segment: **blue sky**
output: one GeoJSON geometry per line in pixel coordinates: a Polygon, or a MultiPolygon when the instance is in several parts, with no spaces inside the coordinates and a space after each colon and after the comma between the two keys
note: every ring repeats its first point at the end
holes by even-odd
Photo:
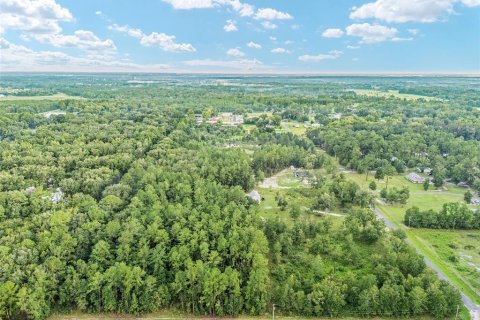
{"type": "Polygon", "coordinates": [[[221,0],[146,0],[138,1],[116,0],[0,0],[0,71],[111,71],[164,72],[289,73],[480,73],[480,0],[221,0]]]}

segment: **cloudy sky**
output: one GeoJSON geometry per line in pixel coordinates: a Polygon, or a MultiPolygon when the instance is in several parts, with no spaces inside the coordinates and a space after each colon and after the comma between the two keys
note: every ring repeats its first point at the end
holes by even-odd
{"type": "Polygon", "coordinates": [[[457,72],[480,73],[480,0],[192,0],[11,0],[0,0],[0,71],[103,71],[268,73],[322,73],[457,72]]]}

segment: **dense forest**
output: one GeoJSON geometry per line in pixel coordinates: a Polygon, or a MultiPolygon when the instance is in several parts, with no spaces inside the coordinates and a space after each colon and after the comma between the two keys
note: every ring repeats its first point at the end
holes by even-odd
{"type": "MultiPolygon", "coordinates": [[[[324,83],[279,79],[274,83],[251,78],[252,86],[218,85],[213,78],[167,77],[157,83],[132,82],[129,75],[90,76],[80,75],[67,81],[51,76],[11,75],[1,79],[2,88],[27,89],[14,92],[13,96],[41,96],[59,92],[75,97],[67,100],[0,100],[0,317],[44,319],[54,312],[82,311],[138,314],[172,308],[199,315],[264,315],[274,302],[284,315],[327,316],[405,316],[430,315],[437,319],[453,315],[461,303],[459,291],[433,273],[399,233],[388,231],[372,210],[376,196],[336,171],[336,163],[359,172],[376,171],[379,179],[415,168],[432,168],[432,183],[441,186],[446,181],[463,182],[480,191],[480,112],[471,109],[480,107],[479,93],[460,82],[458,91],[427,89],[422,79],[417,89],[403,87],[404,91],[444,99],[431,101],[359,96],[335,81],[324,83]],[[245,195],[260,182],[290,166],[312,171],[311,187],[298,191],[313,201],[310,214],[278,197],[293,218],[288,221],[263,215],[258,204],[245,195]],[[248,116],[262,111],[270,116],[252,120],[255,124],[234,126],[196,122],[195,114],[214,115],[226,111],[248,116]],[[281,120],[309,124],[305,136],[277,130],[281,120]],[[340,223],[315,215],[315,211],[341,210],[346,218],[340,223]],[[51,110],[62,110],[62,114],[44,115],[51,110]],[[229,146],[242,143],[248,149],[229,146]],[[266,84],[273,89],[265,94],[266,84]]],[[[453,217],[456,228],[480,228],[478,214],[454,203],[437,212],[409,209],[405,220],[413,227],[449,228],[453,217]]],[[[386,187],[381,195],[386,201],[405,203],[409,191],[386,187]]],[[[379,79],[354,79],[350,85],[360,88],[379,79]]],[[[248,80],[232,78],[227,80],[241,83],[248,80]]],[[[398,89],[385,81],[386,89],[398,89]]]]}

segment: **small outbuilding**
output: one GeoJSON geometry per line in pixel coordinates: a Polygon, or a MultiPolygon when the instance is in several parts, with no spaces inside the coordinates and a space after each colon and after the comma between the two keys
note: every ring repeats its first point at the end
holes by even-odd
{"type": "Polygon", "coordinates": [[[433,173],[433,169],[431,168],[424,168],[423,173],[428,174],[426,175],[431,175],[433,173]]]}
{"type": "Polygon", "coordinates": [[[258,191],[254,190],[250,191],[252,192],[247,193],[247,195],[246,196],[256,203],[260,203],[261,201],[261,196],[258,191]]]}
{"type": "Polygon", "coordinates": [[[470,204],[475,205],[480,204],[480,197],[474,197],[470,200],[470,204]]]}
{"type": "Polygon", "coordinates": [[[416,184],[420,184],[425,182],[425,178],[413,172],[411,173],[409,173],[406,177],[409,181],[416,184]]]}

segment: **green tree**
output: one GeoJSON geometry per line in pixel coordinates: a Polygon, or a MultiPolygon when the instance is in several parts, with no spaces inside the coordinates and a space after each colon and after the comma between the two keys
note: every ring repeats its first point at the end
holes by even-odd
{"type": "Polygon", "coordinates": [[[10,281],[5,282],[0,284],[0,318],[7,319],[11,318],[18,309],[17,300],[17,294],[18,288],[16,284],[10,281]]]}
{"type": "Polygon", "coordinates": [[[290,217],[293,219],[297,219],[301,214],[301,208],[299,204],[295,203],[291,205],[290,213],[290,217]]]}
{"type": "Polygon", "coordinates": [[[465,192],[464,195],[464,201],[468,204],[470,204],[473,197],[473,194],[469,191],[471,190],[469,190],[465,192]]]}
{"type": "Polygon", "coordinates": [[[246,307],[248,311],[252,314],[260,314],[265,311],[267,301],[268,297],[267,285],[268,281],[268,275],[267,262],[265,258],[259,254],[256,254],[253,259],[252,266],[247,283],[246,287],[245,298],[246,307]]]}
{"type": "Polygon", "coordinates": [[[427,178],[423,183],[423,188],[426,192],[429,188],[430,184],[430,179],[427,178]]]}

